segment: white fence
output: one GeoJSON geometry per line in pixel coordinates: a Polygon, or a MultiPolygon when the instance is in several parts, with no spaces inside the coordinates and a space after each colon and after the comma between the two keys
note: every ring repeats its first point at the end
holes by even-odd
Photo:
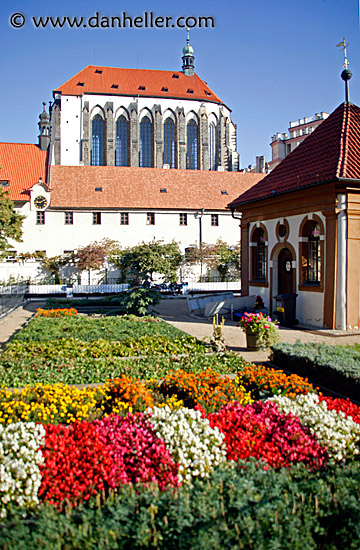
{"type": "Polygon", "coordinates": [[[30,284],[28,293],[31,295],[62,294],[66,294],[68,297],[76,294],[108,293],[117,293],[125,290],[130,286],[127,284],[111,284],[89,285],[34,285],[30,284]]]}
{"type": "Polygon", "coordinates": [[[187,284],[184,288],[187,292],[198,291],[204,292],[213,291],[218,291],[241,292],[241,281],[236,281],[234,282],[192,282],[187,284]]]}
{"type": "MultiPolygon", "coordinates": [[[[87,285],[80,285],[76,284],[72,285],[38,285],[30,284],[28,294],[33,295],[64,294],[68,296],[72,296],[78,294],[85,294],[102,293],[106,294],[122,292],[128,288],[129,288],[129,284],[121,283],[123,284],[109,284],[87,285]]],[[[239,280],[238,282],[192,282],[183,287],[183,293],[187,294],[194,292],[241,292],[241,284],[239,280]]]]}

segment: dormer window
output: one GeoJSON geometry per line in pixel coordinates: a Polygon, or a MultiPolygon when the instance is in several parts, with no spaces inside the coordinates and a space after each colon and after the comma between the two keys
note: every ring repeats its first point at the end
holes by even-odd
{"type": "Polygon", "coordinates": [[[193,89],[189,89],[188,88],[187,93],[193,94],[194,92],[194,90],[193,89]]]}
{"type": "Polygon", "coordinates": [[[174,73],[172,76],[172,78],[179,79],[179,75],[174,73]]]}
{"type": "Polygon", "coordinates": [[[96,69],[95,72],[97,74],[102,74],[103,71],[100,69],[96,69]]]}
{"type": "Polygon", "coordinates": [[[79,82],[78,81],[77,86],[83,86],[81,87],[85,86],[85,82],[79,82]]]}
{"type": "Polygon", "coordinates": [[[0,181],[0,186],[3,187],[9,187],[9,181],[0,181]]]}
{"type": "Polygon", "coordinates": [[[115,89],[118,89],[119,87],[119,85],[117,84],[112,84],[112,86],[111,87],[115,89]]]}
{"type": "Polygon", "coordinates": [[[205,93],[207,96],[211,96],[211,93],[206,90],[205,89],[205,93]]]}
{"type": "Polygon", "coordinates": [[[162,87],[161,91],[166,92],[168,92],[168,88],[166,87],[162,87]]]}
{"type": "Polygon", "coordinates": [[[142,85],[140,85],[138,89],[138,90],[143,91],[147,88],[146,87],[142,85]]]}

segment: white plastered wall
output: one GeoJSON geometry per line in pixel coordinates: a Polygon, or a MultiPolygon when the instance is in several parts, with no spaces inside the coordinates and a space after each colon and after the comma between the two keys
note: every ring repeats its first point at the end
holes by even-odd
{"type": "MultiPolygon", "coordinates": [[[[305,325],[323,327],[324,303],[324,292],[318,292],[299,290],[299,278],[300,272],[298,264],[299,258],[299,232],[300,226],[307,214],[300,215],[290,216],[285,218],[289,224],[289,235],[286,241],[294,248],[296,256],[296,261],[293,265],[296,269],[296,286],[295,291],[298,295],[296,302],[296,316],[300,323],[305,325]]],[[[270,260],[272,252],[276,244],[283,241],[276,238],[276,224],[283,219],[275,219],[262,221],[262,224],[266,227],[268,236],[268,280],[270,286],[270,279],[269,270],[272,266],[272,293],[273,299],[272,308],[275,309],[275,302],[274,298],[278,293],[278,285],[277,258],[279,251],[274,255],[272,260],[270,260]]],[[[249,286],[249,294],[260,294],[263,298],[266,305],[269,306],[270,294],[270,287],[266,287],[249,286]]],[[[308,216],[315,214],[321,219],[325,228],[325,219],[321,212],[308,213],[308,216]]],[[[249,236],[251,236],[252,230],[258,224],[254,222],[250,224],[249,236]]],[[[325,259],[326,254],[324,247],[324,257],[321,259],[324,264],[324,275],[326,271],[325,259]]],[[[250,266],[248,266],[249,272],[249,281],[250,279],[250,266]]],[[[325,236],[319,237],[323,240],[325,236]]]]}

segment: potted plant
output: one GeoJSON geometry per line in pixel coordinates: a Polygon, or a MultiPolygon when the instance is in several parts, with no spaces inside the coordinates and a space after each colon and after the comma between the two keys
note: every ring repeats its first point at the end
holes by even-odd
{"type": "Polygon", "coordinates": [[[264,316],[262,312],[256,313],[249,313],[245,312],[241,318],[237,326],[240,326],[246,334],[247,342],[247,348],[250,350],[264,349],[269,347],[279,341],[279,330],[277,322],[272,320],[269,316],[264,316]]]}

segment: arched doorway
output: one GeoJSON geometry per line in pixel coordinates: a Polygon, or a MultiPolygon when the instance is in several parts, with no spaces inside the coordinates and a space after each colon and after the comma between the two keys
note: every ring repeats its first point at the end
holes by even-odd
{"type": "Polygon", "coordinates": [[[285,247],[279,252],[277,265],[278,269],[278,288],[277,290],[278,294],[294,293],[294,276],[292,264],[293,259],[292,254],[289,248],[285,247]]]}

